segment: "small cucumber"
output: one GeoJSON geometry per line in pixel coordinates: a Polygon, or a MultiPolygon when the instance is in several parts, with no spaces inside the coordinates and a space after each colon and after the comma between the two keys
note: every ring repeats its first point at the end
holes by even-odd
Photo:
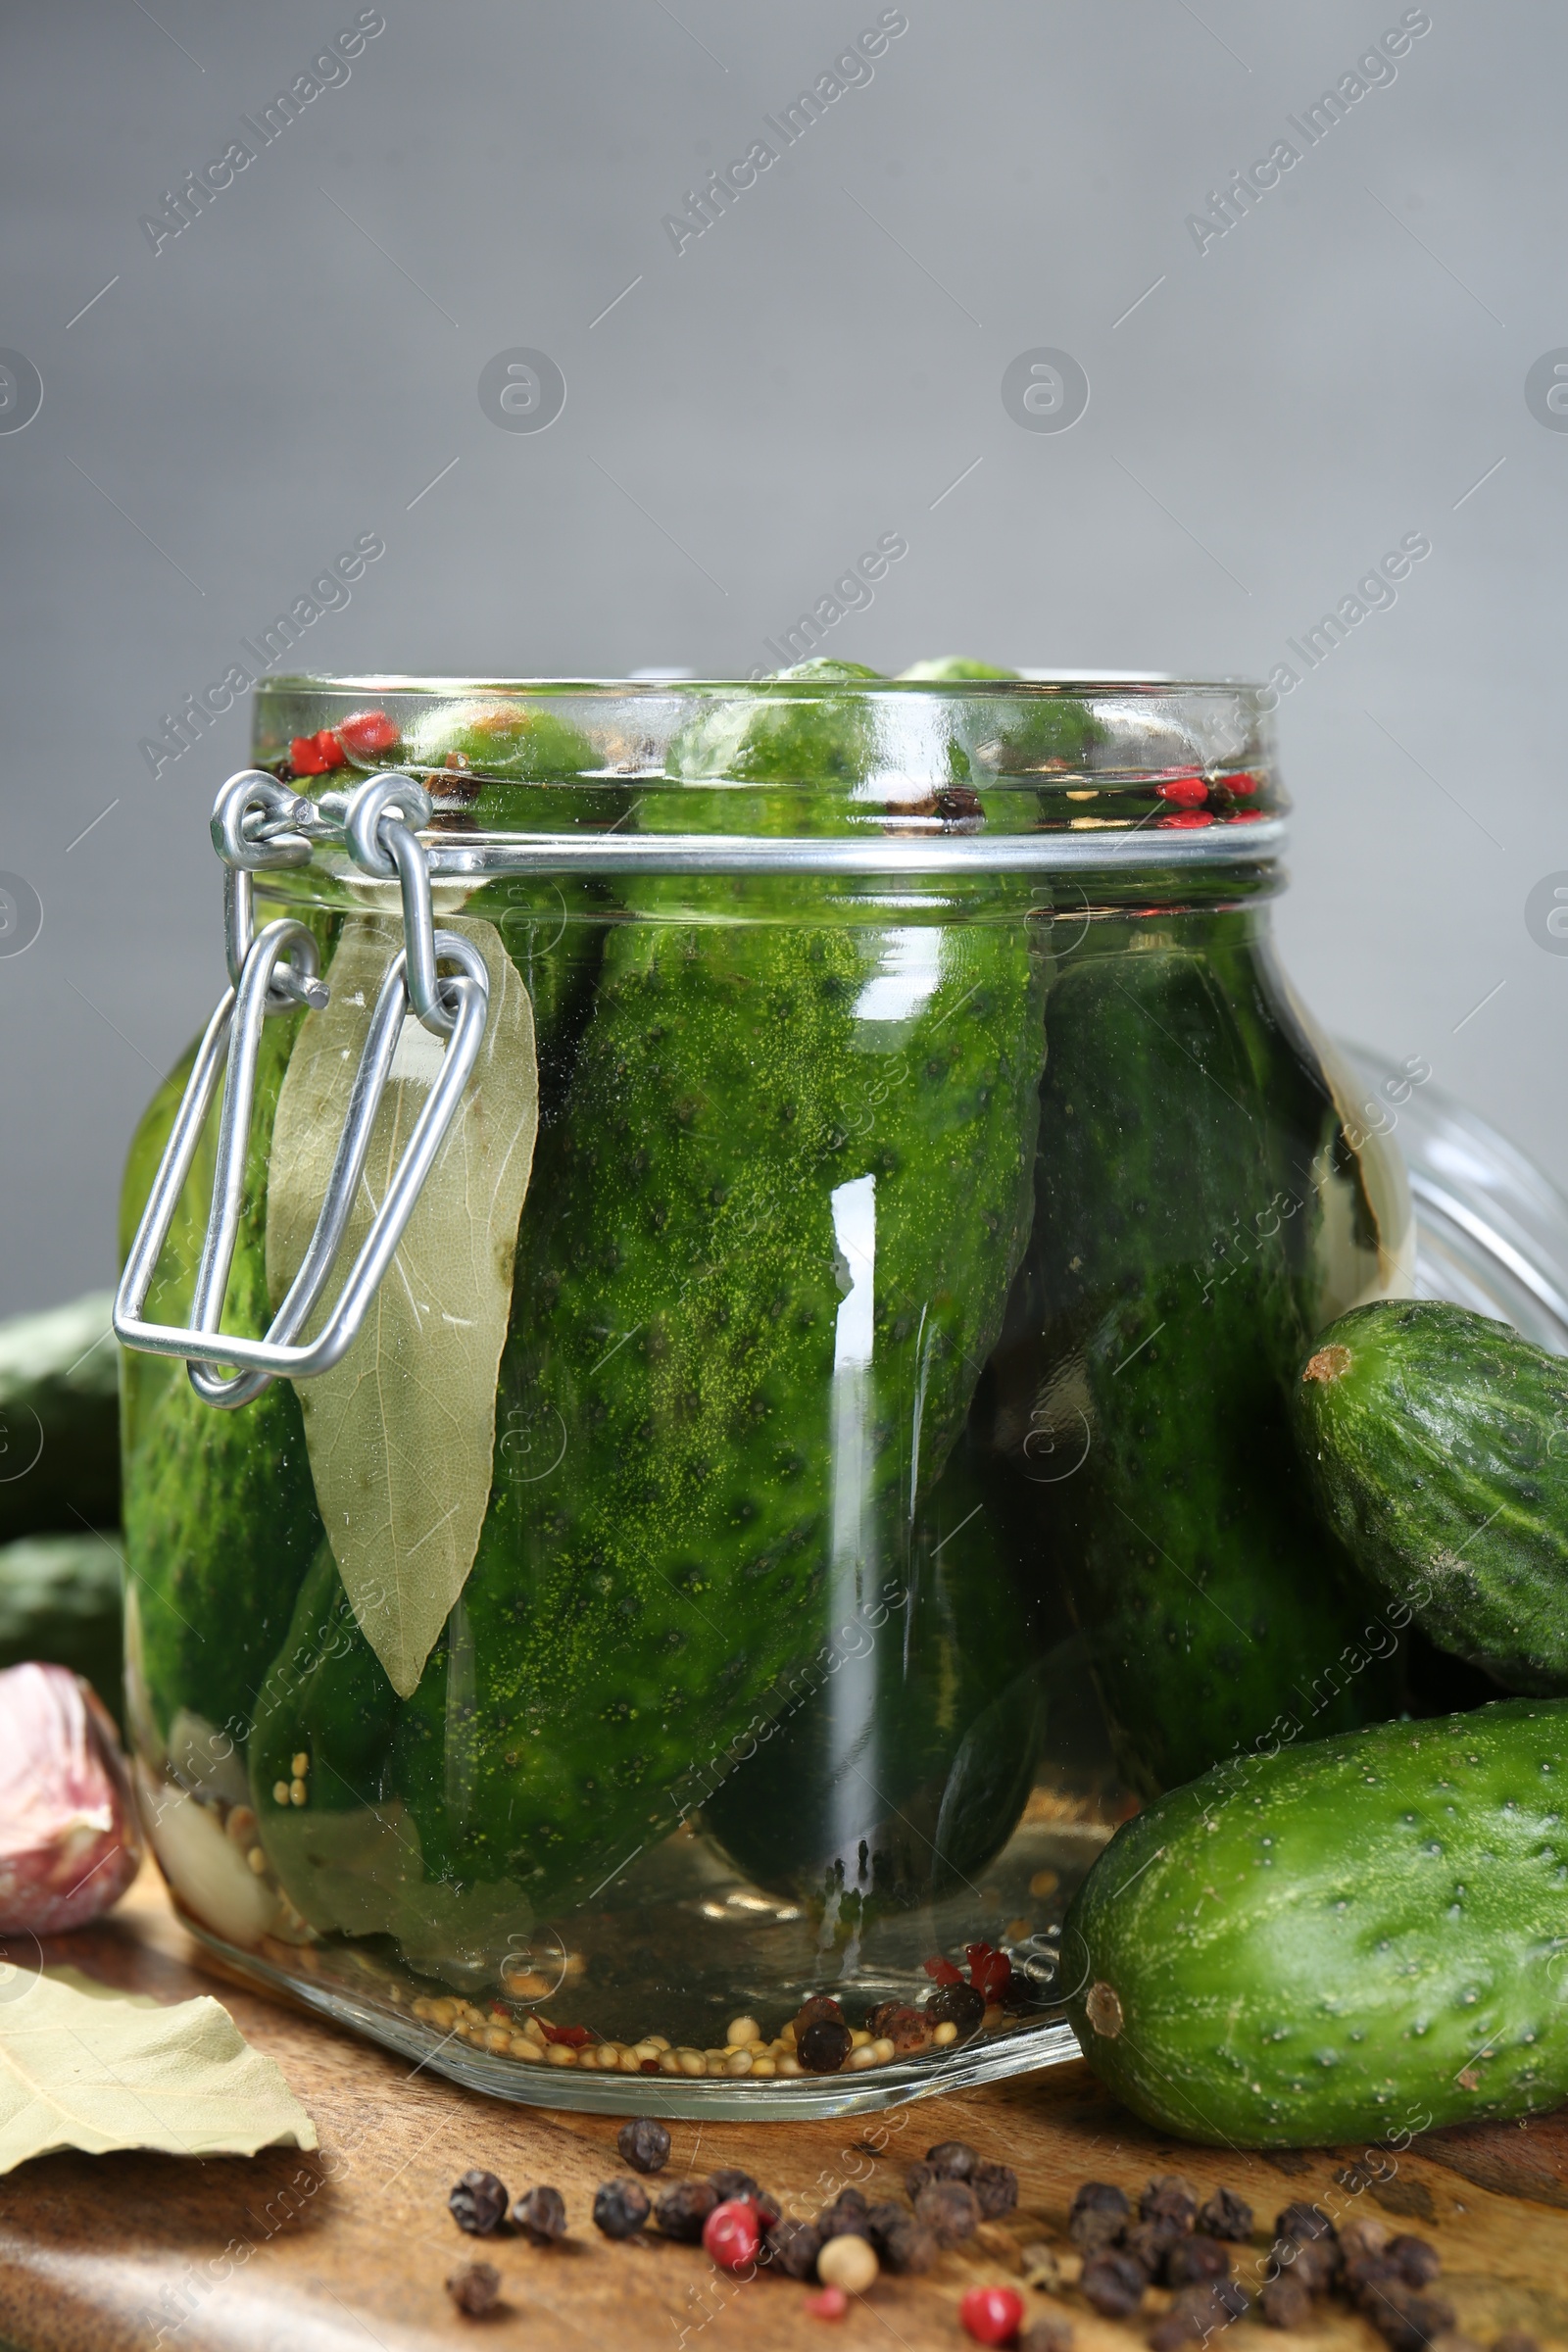
{"type": "Polygon", "coordinates": [[[1368,1581],[1403,1604],[1432,1641],[1519,1691],[1549,1694],[1568,1692],[1568,1365],[1519,1339],[1507,1326],[1455,1306],[1433,1301],[1396,1301],[1354,1308],[1322,1333],[1297,1386],[1298,1433],[1326,1514],[1368,1581]]]}
{"type": "Polygon", "coordinates": [[[114,1527],[120,1515],[119,1424],[119,1353],[110,1330],[111,1295],[96,1293],[57,1308],[0,1323],[0,1543],[56,1528],[77,1534],[89,1526],[114,1527]]]}
{"type": "Polygon", "coordinates": [[[1072,2023],[1095,2072],[1139,2116],[1185,2137],[1212,2144],[1280,2147],[1407,2135],[1456,2122],[1520,2116],[1553,2107],[1568,2089],[1568,1703],[1511,1699],[1445,1718],[1391,1724],[1223,1765],[1152,1805],[1120,1829],[1089,1875],[1064,1922],[1062,1966],[1072,2023]]]}
{"type": "Polygon", "coordinates": [[[120,1536],[79,1530],[75,1533],[29,1537],[0,1547],[0,1669],[29,1660],[65,1665],[87,1679],[118,1720],[123,1717],[122,1604],[120,1536]]]}

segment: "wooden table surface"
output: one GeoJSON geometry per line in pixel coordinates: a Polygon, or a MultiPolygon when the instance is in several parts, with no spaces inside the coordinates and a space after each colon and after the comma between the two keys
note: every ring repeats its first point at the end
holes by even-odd
{"type": "MultiPolygon", "coordinates": [[[[39,2158],[0,2180],[0,2336],[24,2352],[405,2352],[463,2342],[613,2352],[615,2347],[879,2347],[881,2352],[965,2346],[956,2305],[968,2285],[1017,2277],[1019,2248],[1042,2238],[1065,2249],[1065,2213],[1077,2182],[1093,2176],[1136,2191],[1151,2175],[1179,2169],[1204,2187],[1229,2182],[1256,2209],[1259,2236],[1237,2262],[1244,2277],[1260,2262],[1275,2211],[1292,2199],[1315,2199],[1338,2216],[1368,2211],[1436,2241],[1461,2330],[1486,2345],[1515,2328],[1568,2352],[1568,2116],[1434,2135],[1369,2169],[1359,2147],[1293,2155],[1218,2155],[1162,2139],[1107,2101],[1082,2066],[846,2123],[675,2125],[667,2178],[742,2165],[797,2209],[809,2211],[845,2182],[897,2197],[905,2169],[937,2137],[960,2136],[1018,2170],[1020,2210],[981,2247],[948,2254],[922,2278],[885,2278],[834,2328],[808,2314],[808,2289],[763,2275],[742,2285],[715,2273],[701,2249],[651,2240],[612,2246],[591,2227],[594,2186],[624,2169],[613,2150],[615,2122],[503,2104],[410,2069],[405,2061],[211,1974],[148,1871],[112,1918],[47,1948],[100,1981],[169,2001],[215,1991],[252,2044],[273,2056],[316,2122],[321,2149],[200,2161],[146,2154],[39,2158]],[[463,2237],[446,2211],[449,2185],[469,2165],[496,2171],[514,2192],[545,2180],[564,2193],[572,2235],[561,2248],[463,2237]],[[484,2321],[466,2320],[443,2291],[448,2273],[471,2257],[496,2262],[505,2301],[484,2321]]],[[[1327,2303],[1299,2338],[1242,2323],[1234,2352],[1382,2352],[1381,2339],[1346,2306],[1327,2303]]],[[[1031,2309],[1072,2317],[1075,2352],[1133,2352],[1149,2329],[1099,2321],[1076,2296],[1028,2292],[1031,2309]]]]}

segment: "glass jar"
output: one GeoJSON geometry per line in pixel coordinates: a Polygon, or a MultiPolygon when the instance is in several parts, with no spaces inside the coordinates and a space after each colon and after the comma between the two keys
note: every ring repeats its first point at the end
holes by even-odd
{"type": "Polygon", "coordinates": [[[755,2116],[865,2108],[1071,2056],[1055,1961],[1064,1907],[1112,1830],[1145,1798],[1294,1721],[1323,1733],[1400,1709],[1402,1658],[1358,1647],[1367,1611],[1293,1459],[1287,1396],[1313,1332],[1351,1303],[1410,1287],[1413,1229],[1397,1154],[1348,1115],[1334,1060],[1280,978],[1268,941],[1285,809],[1258,690],[1234,684],[878,678],[822,663],[756,686],[280,678],[257,693],[254,772],[219,804],[238,997],[152,1103],[129,1152],[124,1240],[153,1200],[118,1307],[124,1377],[129,1716],[149,1832],[181,1912],[228,1963],[478,2088],[557,2106],[755,2116]],[[409,1218],[334,1364],[325,1306],[294,1311],[324,1250],[329,1296],[400,1202],[409,1218]],[[444,975],[418,1004],[419,924],[444,975]],[[309,1257],[317,1212],[341,1195],[339,1228],[309,1257]],[[234,1038],[223,1119],[214,1089],[234,1038]]]}

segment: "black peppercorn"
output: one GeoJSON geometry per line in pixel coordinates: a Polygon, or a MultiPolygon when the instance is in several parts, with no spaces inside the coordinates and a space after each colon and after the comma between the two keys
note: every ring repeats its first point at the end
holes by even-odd
{"type": "Polygon", "coordinates": [[[866,2028],[874,2037],[893,2039],[896,2055],[906,2055],[929,2045],[931,2030],[920,2012],[910,2005],[890,2000],[877,2005],[867,2017],[866,2028]]]}
{"type": "Polygon", "coordinates": [[[1311,2315],[1309,2294],[1301,2281],[1289,2272],[1264,2283],[1260,2297],[1263,2319],[1267,2326],[1282,2329],[1298,2329],[1307,2325],[1311,2315]]]}
{"type": "Polygon", "coordinates": [[[594,2223],[603,2234],[613,2240],[625,2240],[646,2227],[650,2212],[650,2201],[647,2193],[637,2181],[618,2178],[603,2183],[596,2192],[592,2216],[594,2223]]]}
{"type": "Polygon", "coordinates": [[[554,2186],[542,2185],[528,2190],[514,2202],[511,2217],[514,2225],[538,2244],[547,2244],[563,2238],[566,2230],[565,2207],[561,2193],[554,2186]]]}
{"type": "Polygon", "coordinates": [[[709,2176],[718,2201],[749,2200],[761,2200],[766,2193],[753,2176],[739,2168],[725,2167],[716,2169],[709,2176]]]}
{"type": "Polygon", "coordinates": [[[1173,2233],[1185,2233],[1193,2229],[1198,2209],[1198,2194],[1192,2183],[1180,2176],[1173,2175],[1151,2180],[1139,2198],[1139,2214],[1142,2221],[1169,2228],[1173,2233]]]}
{"type": "Polygon", "coordinates": [[[1383,2249],[1374,2247],[1351,2255],[1344,2264],[1342,2283],[1346,2291],[1359,2304],[1363,2304],[1389,2282],[1405,2283],[1397,2265],[1390,2261],[1383,2249]]]}
{"type": "Polygon", "coordinates": [[[1276,2218],[1275,2232],[1277,2237],[1303,2244],[1325,2238],[1337,2241],[1337,2231],[1331,2218],[1316,2204],[1297,2202],[1284,2208],[1276,2218]]]}
{"type": "Polygon", "coordinates": [[[905,2183],[906,2191],[911,2203],[915,2201],[923,2187],[938,2177],[930,2165],[923,2161],[912,2165],[906,2175],[905,2183]]]}
{"type": "Polygon", "coordinates": [[[666,2127],[655,2118],[639,2117],[624,2123],[617,2133],[616,2145],[623,2161],[639,2173],[652,2174],[662,2170],[667,2160],[670,2147],[670,2135],[666,2127]]]}
{"type": "Polygon", "coordinates": [[[875,2244],[883,2268],[893,2275],[919,2275],[930,2269],[936,2260],[940,2250],[936,2236],[916,2220],[902,2214],[898,2221],[882,2230],[875,2244]]]}
{"type": "Polygon", "coordinates": [[[1121,2189],[1113,2184],[1090,2180],[1082,2183],[1075,2194],[1069,2214],[1068,2232],[1072,2244],[1087,2258],[1119,2239],[1130,2220],[1129,2200],[1121,2189]]]}
{"type": "Polygon", "coordinates": [[[1085,2262],[1080,2282],[1081,2290],[1094,2309],[1105,2318],[1120,2319],[1131,2317],[1142,2303],[1148,2282],[1144,2269],[1128,2255],[1108,2248],[1095,2254],[1085,2262]]]}
{"type": "Polygon", "coordinates": [[[957,2029],[957,2037],[960,2041],[970,2036],[981,2025],[985,2011],[984,1997],[973,1986],[963,1982],[940,1986],[926,1997],[922,2013],[932,2026],[952,2022],[957,2029]]]}
{"type": "Polygon", "coordinates": [[[1414,2287],[1423,2287],[1437,2278],[1442,2268],[1441,2259],[1436,2246],[1414,2234],[1401,2233],[1391,2238],[1385,2249],[1386,2258],[1396,2264],[1407,2283],[1414,2287]]]}
{"type": "Polygon", "coordinates": [[[1223,2280],[1186,2285],[1175,2294],[1168,2312],[1150,2331],[1151,2352],[1177,2352],[1178,2347],[1191,2340],[1206,2344],[1214,2333],[1247,2311],[1249,2299],[1234,2281],[1223,2280]]]}
{"type": "Polygon", "coordinates": [[[1063,2315],[1046,2314],[1030,2322],[1016,2339],[1017,2352],[1069,2352],[1073,2342],[1073,2325],[1063,2315]]]}
{"type": "Polygon", "coordinates": [[[862,2220],[863,2232],[880,2255],[883,2240],[890,2230],[909,2222],[910,2216],[903,2206],[891,2200],[884,2199],[867,2204],[864,2208],[862,2220]]]}
{"type": "Polygon", "coordinates": [[[459,2310],[468,2317],[483,2317],[495,2307],[500,2291],[501,2276],[493,2264],[481,2261],[464,2264],[446,2279],[446,2289],[459,2310]]]}
{"type": "Polygon", "coordinates": [[[1215,2238],[1205,2235],[1180,2236],[1169,2246],[1165,2259],[1164,2272],[1166,2282],[1173,2287],[1204,2283],[1230,2276],[1230,2256],[1215,2238]]]}
{"type": "Polygon", "coordinates": [[[1179,2241],[1179,2234],[1169,2227],[1152,2222],[1139,2222],[1125,2230],[1118,2242],[1122,2250],[1140,2265],[1151,2283],[1166,2283],[1166,2264],[1170,2252],[1179,2241]]]}
{"type": "Polygon", "coordinates": [[[811,2025],[821,2022],[844,2023],[841,2004],[832,1996],[820,1994],[808,1997],[793,2021],[798,2040],[811,2025]]]}
{"type": "Polygon", "coordinates": [[[1455,2328],[1454,2308],[1445,2297],[1429,2294],[1409,2286],[1396,2274],[1392,2279],[1380,2283],[1375,2293],[1362,2298],[1361,2309],[1395,2352],[1423,2352],[1433,2339],[1455,2328]]]}
{"type": "Polygon", "coordinates": [[[1250,2237],[1253,2224],[1252,2209],[1229,2187],[1220,2186],[1215,2189],[1197,2215],[1196,2229],[1213,2237],[1234,2242],[1244,2242],[1250,2237]]]}
{"type": "Polygon", "coordinates": [[[462,2176],[449,2193],[449,2206],[460,2229],[470,2234],[491,2235],[505,2220],[510,2193],[497,2176],[485,2170],[471,2169],[462,2176]]]}
{"type": "Polygon", "coordinates": [[[1271,2251],[1272,2260],[1280,2271],[1292,2273],[1310,2296],[1329,2292],[1340,2277],[1343,2265],[1341,2250],[1335,2237],[1320,2237],[1300,2242],[1285,2238],[1277,2239],[1271,2251]]]}
{"type": "Polygon", "coordinates": [[[765,2240],[771,2266],[785,2276],[798,2280],[809,2280],[815,2277],[816,2258],[822,2241],[819,2232],[811,2223],[796,2218],[781,2218],[765,2231],[765,2240]]]}
{"type": "Polygon", "coordinates": [[[969,2180],[982,2161],[973,2147],[959,2140],[946,2140],[926,2149],[925,2161],[935,2175],[944,2178],[969,2180]]]}
{"type": "Polygon", "coordinates": [[[683,2242],[700,2243],[705,2222],[719,2200],[710,2182],[705,2179],[673,2182],[657,2200],[654,2216],[657,2229],[663,2235],[683,2242]]]}
{"type": "Polygon", "coordinates": [[[851,2030],[841,2022],[823,2018],[808,2026],[798,2038],[797,2054],[802,2067],[810,2073],[829,2074],[839,2072],[853,2045],[851,2030]]]}
{"type": "Polygon", "coordinates": [[[980,2208],[972,2187],[964,2181],[937,2179],[922,2187],[914,2201],[915,2217],[942,2244],[952,2244],[972,2236],[979,2224],[980,2208]]]}
{"type": "Polygon", "coordinates": [[[823,2241],[841,2234],[865,2234],[868,2210],[867,2200],[858,2188],[850,2185],[840,2190],[834,2200],[817,2214],[815,2226],[823,2241]]]}
{"type": "Polygon", "coordinates": [[[1016,2174],[1010,2167],[993,2162],[983,2162],[976,2166],[970,2180],[983,2217],[988,2220],[999,2220],[1015,2209],[1018,2199],[1018,2183],[1016,2174]]]}

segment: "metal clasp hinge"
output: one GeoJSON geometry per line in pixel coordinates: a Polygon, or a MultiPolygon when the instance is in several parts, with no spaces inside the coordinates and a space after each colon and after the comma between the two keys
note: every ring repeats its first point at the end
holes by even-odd
{"type": "Polygon", "coordinates": [[[489,1013],[489,982],[483,959],[468,940],[434,927],[428,865],[412,826],[428,822],[431,804],[423,789],[405,773],[381,773],[347,796],[329,796],[320,810],[263,770],[244,770],[218,795],[212,821],[213,842],[225,866],[225,934],[231,984],[208,1024],[127,1259],[112,1312],[116,1337],[128,1348],[186,1359],[191,1385],[207,1403],[233,1410],[279,1377],[307,1379],[331,1369],[351,1347],[391,1262],[475,1064],[489,1013]],[[382,982],[351,1092],[348,1111],[311,1245],[264,1339],[220,1334],[221,1318],[242,1209],[262,1027],[268,1015],[328,1003],[313,934],[288,917],[252,931],[252,874],[260,869],[307,864],[315,840],[340,831],[351,858],[368,873],[400,884],[406,943],[382,982]],[[405,1015],[410,1011],[445,1042],[440,1067],[365,1242],[318,1335],[307,1344],[296,1344],[337,1262],[405,1015]],[[222,1092],[211,1206],[188,1329],[144,1321],[145,1302],[220,1080],[222,1092]],[[455,976],[441,976],[439,963],[458,964],[455,976]]]}

